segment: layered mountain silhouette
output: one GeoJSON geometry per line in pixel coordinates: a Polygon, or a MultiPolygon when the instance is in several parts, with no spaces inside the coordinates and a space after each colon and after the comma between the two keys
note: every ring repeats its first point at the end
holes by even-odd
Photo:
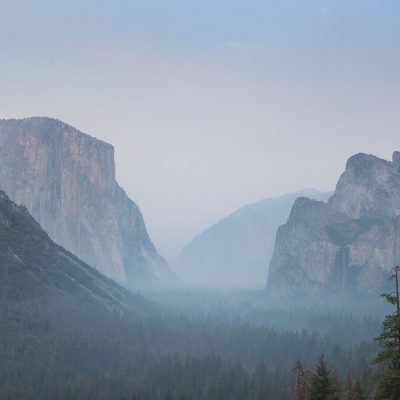
{"type": "Polygon", "coordinates": [[[388,283],[391,268],[400,262],[400,152],[394,152],[392,161],[387,161],[372,155],[358,154],[348,160],[345,171],[339,179],[335,192],[327,204],[303,198],[296,200],[286,224],[280,227],[277,234],[275,249],[270,265],[267,286],[268,291],[279,295],[298,293],[314,294],[346,292],[373,292],[383,290],[388,283]]]}
{"type": "Polygon", "coordinates": [[[4,192],[0,190],[0,286],[2,301],[1,305],[27,304],[27,310],[31,301],[42,300],[46,303],[62,303],[66,307],[74,305],[84,308],[90,307],[120,312],[143,311],[149,304],[139,296],[134,294],[103,275],[51,240],[47,234],[24,207],[13,203],[4,192]]]}
{"type": "Polygon", "coordinates": [[[172,281],[174,277],[166,262],[157,252],[147,233],[143,217],[138,207],[126,194],[116,181],[115,174],[114,149],[111,145],[87,135],[60,121],[49,118],[35,117],[19,120],[0,120],[0,186],[16,203],[24,205],[55,242],[62,246],[99,271],[119,282],[134,288],[145,285],[154,285],[172,281]]]}
{"type": "Polygon", "coordinates": [[[158,306],[133,293],[100,273],[51,240],[47,234],[24,207],[14,203],[0,190],[0,350],[1,364],[0,369],[1,399],[61,399],[114,398],[127,374],[135,375],[134,366],[141,362],[138,354],[147,346],[143,337],[143,320],[157,313],[158,306]]]}
{"type": "Polygon", "coordinates": [[[308,196],[314,199],[326,200],[330,193],[322,193],[313,189],[308,189],[303,191],[284,195],[279,197],[262,200],[253,204],[246,205],[209,228],[194,238],[192,242],[186,246],[172,263],[172,265],[178,276],[188,283],[195,285],[210,287],[263,287],[267,274],[267,268],[273,252],[277,228],[287,220],[291,207],[298,196],[308,196]]]}

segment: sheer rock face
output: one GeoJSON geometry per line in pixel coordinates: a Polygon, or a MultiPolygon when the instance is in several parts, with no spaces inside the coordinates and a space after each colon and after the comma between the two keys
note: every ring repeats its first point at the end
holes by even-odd
{"type": "Polygon", "coordinates": [[[273,253],[277,228],[286,221],[295,200],[300,196],[323,200],[327,200],[330,194],[311,189],[307,189],[302,191],[264,200],[244,206],[207,229],[193,239],[181,252],[171,265],[181,278],[193,285],[208,287],[218,287],[259,288],[264,285],[267,274],[267,267],[273,253]]]}
{"type": "Polygon", "coordinates": [[[345,171],[339,179],[335,193],[329,201],[329,205],[333,208],[351,217],[356,219],[368,216],[373,217],[394,217],[400,214],[400,161],[399,157],[400,153],[394,152],[392,162],[386,161],[371,155],[359,154],[352,157],[348,160],[345,171]]]}
{"type": "Polygon", "coordinates": [[[395,152],[393,158],[393,162],[389,162],[370,155],[361,154],[351,157],[347,163],[346,170],[341,176],[334,194],[327,203],[298,198],[293,207],[287,223],[279,228],[267,283],[267,289],[274,294],[287,294],[297,292],[312,294],[357,290],[369,292],[380,290],[387,282],[390,269],[400,261],[400,184],[399,153],[395,152]]]}
{"type": "Polygon", "coordinates": [[[6,192],[12,200],[25,206],[33,216],[49,234],[52,239],[104,274],[120,282],[134,287],[166,279],[171,279],[172,275],[166,263],[157,253],[147,234],[142,215],[137,205],[130,200],[115,179],[114,148],[108,144],[80,132],[68,125],[56,120],[47,118],[31,118],[20,120],[0,120],[0,188],[6,192]]]}

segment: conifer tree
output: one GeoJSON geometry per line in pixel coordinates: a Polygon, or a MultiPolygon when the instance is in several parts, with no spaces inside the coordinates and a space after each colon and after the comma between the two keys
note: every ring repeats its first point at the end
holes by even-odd
{"type": "MultiPolygon", "coordinates": [[[[383,364],[383,371],[377,375],[378,383],[376,398],[378,400],[400,400],[400,316],[398,311],[393,315],[387,315],[383,323],[383,328],[381,334],[377,339],[383,348],[383,351],[378,354],[374,361],[375,364],[383,364]]],[[[382,296],[385,297],[388,302],[398,307],[398,301],[396,296],[385,294],[382,296]]]]}
{"type": "Polygon", "coordinates": [[[310,388],[308,400],[338,400],[339,398],[337,392],[337,383],[335,378],[325,362],[323,354],[318,359],[315,371],[310,384],[310,388]]]}

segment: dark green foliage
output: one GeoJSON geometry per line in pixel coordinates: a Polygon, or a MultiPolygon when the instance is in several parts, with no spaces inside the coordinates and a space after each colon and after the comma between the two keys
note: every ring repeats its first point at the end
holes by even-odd
{"type": "Polygon", "coordinates": [[[123,312],[135,309],[140,312],[150,307],[150,303],[133,294],[102,275],[67,251],[53,242],[32,217],[25,208],[10,201],[4,193],[0,191],[0,272],[1,290],[0,295],[5,301],[16,302],[23,302],[41,297],[51,296],[85,305],[91,303],[123,312]]]}
{"type": "MultiPolygon", "coordinates": [[[[377,378],[378,382],[376,397],[377,400],[396,400],[400,399],[400,316],[396,315],[387,315],[383,323],[383,328],[381,333],[377,339],[383,349],[377,356],[374,363],[383,365],[383,369],[379,374],[377,378]]],[[[390,304],[396,305],[396,299],[393,295],[383,295],[390,304]]]]}
{"type": "Polygon", "coordinates": [[[186,399],[213,400],[219,399],[240,400],[288,400],[293,384],[292,361],[300,354],[305,364],[311,365],[319,352],[325,351],[330,362],[340,374],[349,367],[353,368],[355,376],[362,377],[365,366],[363,359],[371,359],[376,349],[371,345],[342,346],[338,347],[328,339],[315,334],[288,332],[279,332],[265,326],[257,326],[232,320],[234,313],[225,316],[202,315],[199,311],[177,315],[164,311],[162,315],[154,314],[151,319],[139,319],[90,304],[85,306],[50,296],[15,303],[0,301],[0,360],[0,391],[6,399],[89,399],[136,398],[142,400],[186,399]]]}
{"type": "Polygon", "coordinates": [[[332,374],[326,363],[323,355],[321,355],[318,360],[314,374],[311,380],[309,392],[309,400],[339,400],[337,382],[335,378],[332,374]]]}
{"type": "MultiPolygon", "coordinates": [[[[0,191],[0,400],[59,400],[115,400],[287,400],[293,385],[292,361],[301,358],[305,365],[310,365],[321,351],[325,353],[331,364],[340,374],[352,367],[356,376],[362,378],[368,362],[376,353],[375,345],[364,341],[376,327],[373,320],[355,318],[335,312],[321,312],[302,307],[286,310],[267,306],[256,299],[245,301],[237,294],[232,304],[226,304],[221,296],[205,305],[202,299],[186,308],[173,306],[161,308],[131,293],[105,278],[54,243],[24,209],[12,203],[0,191]]],[[[187,306],[188,294],[179,294],[178,303],[187,306]]],[[[160,303],[173,296],[168,292],[160,303]]]]}

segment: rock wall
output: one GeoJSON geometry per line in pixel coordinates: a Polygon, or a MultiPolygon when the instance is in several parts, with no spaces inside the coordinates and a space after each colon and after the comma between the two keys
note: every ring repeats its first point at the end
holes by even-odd
{"type": "Polygon", "coordinates": [[[300,192],[292,193],[274,198],[266,199],[244,206],[221,220],[197,236],[186,246],[172,263],[172,266],[180,278],[193,285],[209,287],[263,288],[267,276],[268,265],[273,253],[276,233],[279,226],[286,222],[294,202],[300,195],[315,199],[327,200],[330,194],[311,189],[307,189],[300,192]]]}
{"type": "Polygon", "coordinates": [[[0,188],[6,192],[12,200],[27,207],[32,215],[48,233],[52,239],[107,276],[133,287],[154,283],[174,278],[167,264],[157,253],[147,233],[141,212],[135,203],[131,201],[117,183],[115,177],[114,149],[111,145],[87,135],[60,121],[48,118],[30,118],[21,120],[0,120],[0,188]]]}
{"type": "Polygon", "coordinates": [[[400,182],[399,153],[395,151],[392,162],[380,159],[372,155],[360,154],[351,157],[347,163],[345,171],[339,179],[335,192],[327,204],[306,199],[298,199],[293,206],[287,223],[279,228],[267,282],[267,290],[276,294],[287,294],[297,292],[310,294],[333,293],[356,290],[366,292],[379,291],[387,285],[391,268],[400,262],[400,182]]]}

